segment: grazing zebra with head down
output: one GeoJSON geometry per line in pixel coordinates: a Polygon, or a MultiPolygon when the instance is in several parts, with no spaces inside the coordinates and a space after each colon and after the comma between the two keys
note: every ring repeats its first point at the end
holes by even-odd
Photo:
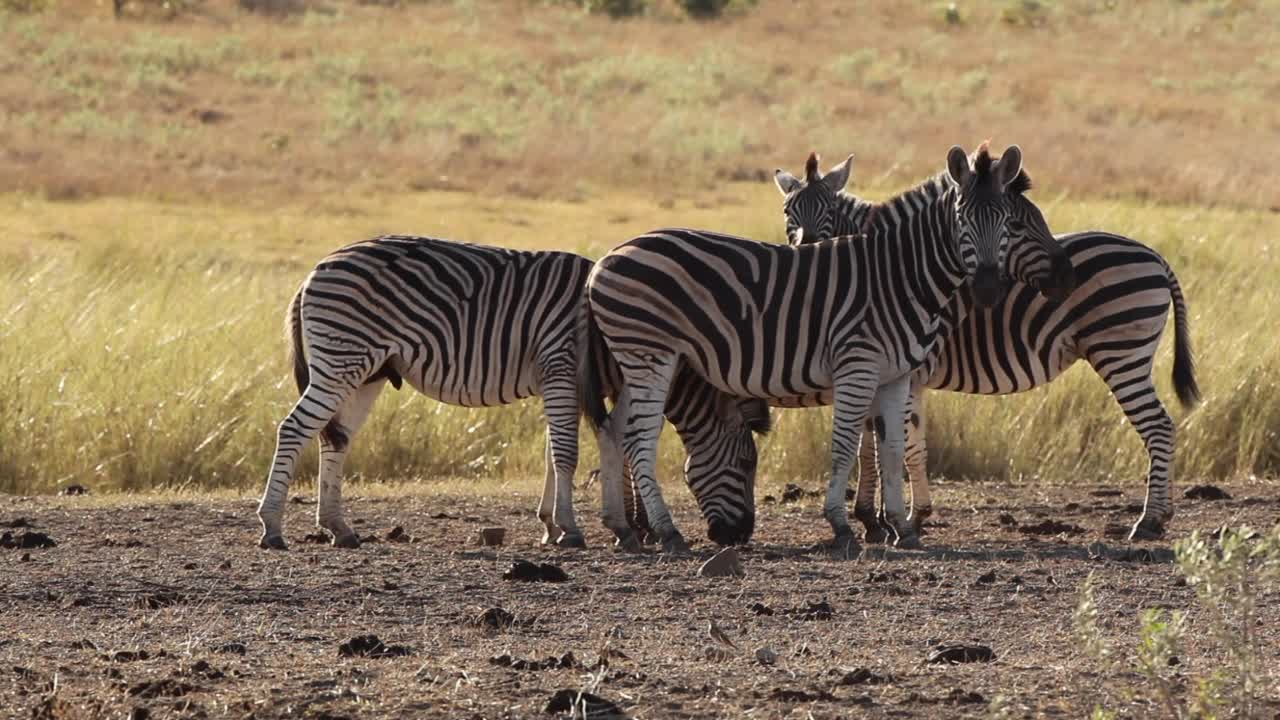
{"type": "MultiPolygon", "coordinates": [[[[258,513],[263,526],[262,547],[285,549],[282,522],[287,490],[303,447],[318,433],[321,441],[317,521],[339,547],[358,547],[359,539],[342,517],[341,474],[349,444],[366,419],[386,381],[400,388],[402,380],[440,402],[469,407],[502,405],[540,394],[548,422],[546,479],[538,514],[546,529],[543,540],[577,548],[585,544],[572,509],[572,481],[578,453],[577,334],[583,287],[593,262],[566,252],[528,252],[417,237],[385,236],[343,247],[324,258],[306,279],[289,306],[286,322],[300,398],[279,427],[276,453],[258,513]]],[[[727,399],[693,377],[682,383],[671,420],[680,427],[691,457],[719,456],[721,446],[752,442],[751,429],[760,423],[754,417],[743,417],[741,403],[727,399]]],[[[734,505],[720,502],[704,509],[718,536],[731,539],[750,536],[754,513],[733,515],[734,505]]],[[[689,482],[713,487],[722,472],[729,483],[754,483],[754,456],[750,466],[710,467],[699,463],[689,482]]]]}
{"type": "MultiPolygon", "coordinates": [[[[1198,400],[1186,306],[1179,283],[1168,263],[1154,250],[1126,237],[1090,230],[1057,236],[1073,268],[1077,287],[1069,296],[1045,298],[1036,292],[1036,283],[1024,281],[1043,260],[1026,243],[1027,254],[1009,256],[1013,285],[991,308],[976,307],[971,294],[959,292],[944,311],[943,324],[949,330],[913,375],[905,459],[912,488],[912,519],[917,528],[932,510],[926,472],[924,388],[979,394],[1005,394],[1026,391],[1050,382],[1083,357],[1103,379],[1143,441],[1150,459],[1145,508],[1129,535],[1134,539],[1160,538],[1173,511],[1169,500],[1175,425],[1156,394],[1151,375],[1155,356],[1172,303],[1175,335],[1173,381],[1178,400],[1188,409],[1198,400]]],[[[826,177],[816,176],[816,158],[811,156],[804,182],[780,170],[775,175],[783,195],[788,237],[795,244],[846,233],[862,226],[875,205],[843,191],[846,178],[837,166],[826,177]]],[[[874,509],[875,435],[867,425],[860,457],[861,474],[854,514],[865,524],[869,541],[885,539],[874,509]]],[[[1009,187],[1011,233],[1048,231],[1043,215],[1027,196],[1032,181],[1024,169],[1009,187]]]]}
{"type": "MultiPolygon", "coordinates": [[[[952,183],[935,178],[883,205],[862,237],[845,237],[797,247],[760,243],[715,233],[687,230],[662,230],[631,239],[598,261],[587,283],[584,345],[591,354],[602,336],[622,375],[622,386],[612,416],[606,412],[592,362],[583,362],[579,396],[592,423],[618,435],[635,477],[649,521],[669,553],[686,549],[653,478],[657,439],[670,383],[682,366],[689,368],[724,393],[782,404],[833,403],[832,474],[823,512],[835,532],[837,555],[856,549],[845,507],[845,494],[860,427],[876,405],[887,418],[901,417],[907,396],[909,373],[924,360],[936,336],[940,311],[967,276],[973,275],[980,299],[994,301],[1007,245],[1005,186],[1018,175],[1022,153],[1012,146],[998,162],[983,150],[974,164],[958,146],[947,155],[952,183]]],[[[902,419],[887,424],[881,452],[889,519],[899,531],[901,547],[919,547],[918,537],[906,519],[901,490],[902,419]]]]}

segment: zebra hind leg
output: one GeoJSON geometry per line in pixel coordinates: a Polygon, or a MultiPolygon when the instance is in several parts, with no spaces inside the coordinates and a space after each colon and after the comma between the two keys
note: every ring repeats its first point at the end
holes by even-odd
{"type": "Polygon", "coordinates": [[[560,534],[555,544],[560,547],[581,549],[586,547],[585,536],[577,523],[572,503],[573,493],[573,479],[576,471],[578,456],[579,419],[575,375],[571,372],[555,372],[547,371],[543,389],[544,413],[548,420],[549,458],[555,474],[555,486],[553,520],[560,534]]]}
{"type": "Polygon", "coordinates": [[[316,525],[331,535],[333,547],[358,549],[361,540],[343,518],[342,491],[342,479],[344,463],[352,440],[366,421],[373,406],[385,383],[384,379],[378,379],[360,387],[342,405],[329,423],[320,433],[320,471],[317,479],[318,495],[316,525]]]}
{"type": "Polygon", "coordinates": [[[657,535],[651,527],[631,471],[628,465],[625,470],[624,501],[628,523],[643,545],[651,545],[657,542],[657,535]]]}
{"type": "Polygon", "coordinates": [[[664,411],[668,394],[677,366],[677,358],[650,356],[643,358],[618,358],[625,378],[624,387],[614,411],[621,421],[622,442],[626,459],[645,508],[650,524],[662,542],[663,552],[670,555],[688,555],[690,551],[688,544],[675,526],[656,479],[656,461],[658,440],[665,420],[664,411]]]}
{"type": "Polygon", "coordinates": [[[910,517],[913,526],[919,535],[925,535],[924,521],[932,515],[933,510],[927,474],[927,440],[923,388],[914,388],[907,404],[908,422],[906,429],[906,439],[905,462],[911,490],[912,503],[910,517]]]}
{"type": "Polygon", "coordinates": [[[1172,419],[1157,396],[1151,377],[1152,354],[1160,336],[1157,332],[1148,346],[1146,362],[1136,365],[1115,362],[1121,358],[1112,357],[1095,361],[1095,357],[1090,357],[1090,362],[1103,378],[1129,421],[1141,438],[1149,456],[1150,463],[1147,482],[1147,493],[1142,514],[1130,532],[1129,540],[1157,540],[1164,536],[1167,524],[1174,514],[1170,496],[1175,427],[1172,419]]]}
{"type": "Polygon", "coordinates": [[[354,387],[350,386],[328,387],[317,382],[318,376],[312,372],[312,382],[279,426],[277,433],[277,445],[265,490],[257,511],[263,530],[259,545],[265,549],[286,550],[287,546],[283,536],[283,515],[289,487],[302,451],[330,420],[354,387]]]}
{"type": "Polygon", "coordinates": [[[546,434],[544,455],[545,459],[545,474],[543,490],[538,509],[538,518],[545,528],[540,544],[547,545],[554,544],[559,540],[561,533],[554,520],[554,508],[556,488],[554,462],[551,446],[551,436],[549,427],[546,434]]]}

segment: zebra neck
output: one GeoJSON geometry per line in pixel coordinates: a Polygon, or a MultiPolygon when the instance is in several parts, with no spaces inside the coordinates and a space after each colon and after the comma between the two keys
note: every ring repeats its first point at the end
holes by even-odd
{"type": "Polygon", "coordinates": [[[959,252],[952,208],[955,202],[954,188],[940,177],[936,177],[883,203],[866,206],[863,226],[870,237],[882,239],[884,250],[895,257],[896,266],[903,270],[895,276],[901,293],[913,299],[926,317],[938,317],[968,276],[959,252]]]}
{"type": "Polygon", "coordinates": [[[833,236],[840,236],[853,235],[862,232],[867,219],[875,208],[875,204],[842,191],[836,197],[835,226],[833,230],[833,236]]]}

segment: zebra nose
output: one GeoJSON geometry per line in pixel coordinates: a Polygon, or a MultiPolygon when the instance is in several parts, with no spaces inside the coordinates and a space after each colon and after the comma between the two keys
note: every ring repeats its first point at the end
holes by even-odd
{"type": "Polygon", "coordinates": [[[1002,288],[1002,284],[998,267],[994,265],[980,265],[974,275],[972,286],[975,302],[982,307],[990,307],[999,299],[1002,288]]]}
{"type": "Polygon", "coordinates": [[[733,521],[723,518],[717,518],[709,522],[708,533],[708,539],[721,546],[741,545],[749,542],[754,530],[754,513],[750,512],[738,519],[733,521]]]}

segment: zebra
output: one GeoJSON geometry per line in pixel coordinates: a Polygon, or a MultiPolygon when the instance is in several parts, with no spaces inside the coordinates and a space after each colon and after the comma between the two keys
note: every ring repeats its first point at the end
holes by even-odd
{"type": "Polygon", "coordinates": [[[658,435],[671,381],[686,366],[724,393],[782,404],[833,404],[832,473],[823,512],[835,535],[835,554],[846,556],[857,549],[845,507],[845,494],[859,430],[870,413],[900,420],[887,423],[879,451],[888,475],[884,487],[889,520],[899,532],[899,547],[920,547],[918,535],[906,520],[901,489],[904,409],[910,372],[924,360],[937,335],[940,310],[970,274],[978,301],[995,301],[1000,288],[1000,269],[1008,246],[1006,186],[1019,174],[1022,152],[1013,145],[996,161],[983,147],[973,163],[959,146],[947,153],[951,183],[934,178],[882,205],[863,235],[798,246],[762,243],[713,232],[682,229],[656,230],[620,245],[597,262],[587,281],[583,346],[588,360],[603,338],[623,377],[612,414],[606,409],[595,362],[580,362],[579,399],[592,426],[615,435],[632,469],[650,523],[668,553],[687,553],[687,545],[672,521],[653,476],[658,435]]]}
{"type": "MultiPolygon", "coordinates": [[[[1150,459],[1145,506],[1129,535],[1133,541],[1161,538],[1173,513],[1170,497],[1175,424],[1156,393],[1151,372],[1171,304],[1174,312],[1174,358],[1172,377],[1176,396],[1184,409],[1192,409],[1199,399],[1185,297],[1171,266],[1158,252],[1130,238],[1097,230],[1056,236],[1075,275],[1075,290],[1067,295],[1037,292],[1038,285],[1023,280],[1035,270],[1026,268],[1042,262],[1033,252],[1008,258],[1013,282],[1007,293],[989,308],[976,308],[971,294],[960,291],[944,311],[942,324],[949,329],[911,379],[905,460],[912,489],[912,519],[917,531],[933,509],[926,474],[925,388],[992,395],[1027,391],[1052,381],[1079,359],[1085,358],[1107,385],[1142,440],[1150,459]]],[[[784,199],[787,234],[794,245],[860,229],[876,206],[843,191],[847,178],[839,166],[815,178],[817,158],[809,156],[804,182],[780,170],[774,176],[784,199]]],[[[868,423],[859,455],[860,480],[854,514],[865,524],[867,541],[883,542],[886,536],[874,508],[875,434],[868,423]]],[[[1033,183],[1024,168],[1009,186],[1011,234],[1047,231],[1048,226],[1039,208],[1026,195],[1033,183]]],[[[1033,244],[1020,244],[1032,252],[1033,244]]]]}
{"type": "MultiPolygon", "coordinates": [[[[317,522],[338,547],[358,547],[361,541],[344,520],[341,498],[342,469],[349,448],[386,382],[399,389],[404,382],[440,402],[469,407],[498,406],[540,394],[548,424],[546,447],[547,470],[538,515],[545,528],[543,542],[578,548],[586,545],[572,509],[572,482],[578,454],[577,335],[584,285],[593,261],[571,253],[521,251],[414,236],[388,235],[345,246],[322,259],[293,296],[286,314],[286,333],[300,398],[279,426],[276,451],[258,513],[263,529],[260,547],[286,550],[282,527],[285,499],[302,448],[320,434],[317,522]]],[[[720,456],[720,445],[754,444],[751,434],[759,419],[740,415],[741,405],[690,377],[673,400],[673,421],[680,428],[691,458],[699,458],[688,482],[712,486],[721,472],[731,483],[754,484],[754,462],[712,468],[703,458],[720,456]]],[[[704,508],[716,537],[730,541],[750,536],[755,513],[732,515],[735,505],[721,502],[704,508]]]]}

